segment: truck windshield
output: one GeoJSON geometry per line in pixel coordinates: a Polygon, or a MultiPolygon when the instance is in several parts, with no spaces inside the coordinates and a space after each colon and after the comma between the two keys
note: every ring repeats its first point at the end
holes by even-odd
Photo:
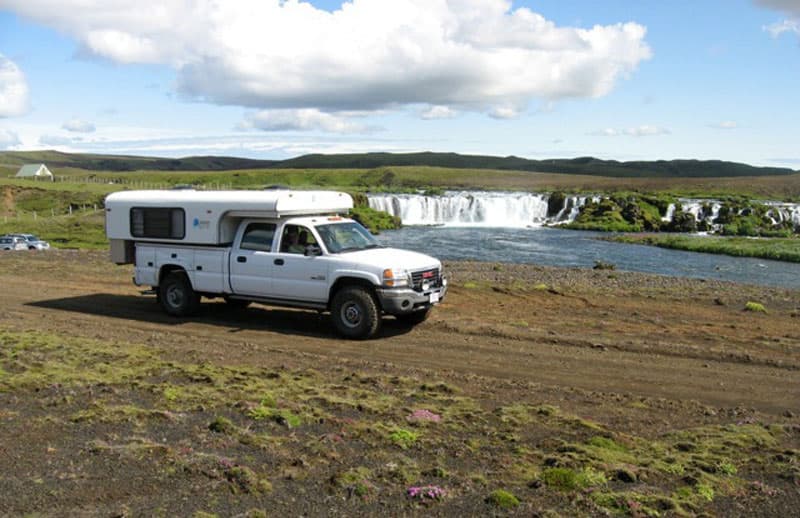
{"type": "Polygon", "coordinates": [[[334,224],[318,225],[316,228],[323,242],[330,253],[341,253],[382,247],[370,233],[367,229],[355,222],[346,222],[334,224]]]}

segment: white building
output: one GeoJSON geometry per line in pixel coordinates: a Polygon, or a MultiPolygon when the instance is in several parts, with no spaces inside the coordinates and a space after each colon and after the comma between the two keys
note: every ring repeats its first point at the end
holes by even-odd
{"type": "Polygon", "coordinates": [[[36,180],[41,178],[53,181],[54,177],[53,173],[43,164],[26,164],[21,167],[15,177],[24,178],[32,178],[36,180]]]}

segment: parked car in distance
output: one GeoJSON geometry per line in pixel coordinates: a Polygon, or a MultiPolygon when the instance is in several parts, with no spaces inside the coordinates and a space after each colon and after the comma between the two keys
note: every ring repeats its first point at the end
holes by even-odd
{"type": "Polygon", "coordinates": [[[18,237],[23,239],[26,245],[26,249],[31,250],[47,250],[50,248],[50,244],[47,242],[42,240],[37,236],[33,234],[21,233],[13,233],[6,236],[9,237],[18,237]]]}
{"type": "Polygon", "coordinates": [[[28,248],[26,243],[24,239],[19,237],[5,236],[0,237],[0,250],[27,250],[28,248]]]}

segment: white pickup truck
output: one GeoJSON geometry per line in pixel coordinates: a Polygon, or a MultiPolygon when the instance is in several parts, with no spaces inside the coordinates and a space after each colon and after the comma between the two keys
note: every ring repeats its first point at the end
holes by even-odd
{"type": "Polygon", "coordinates": [[[352,206],[352,198],[344,193],[324,191],[214,191],[173,190],[169,191],[125,191],[111,194],[105,199],[106,231],[111,243],[111,258],[116,264],[135,264],[134,284],[151,286],[163,308],[169,315],[188,316],[197,311],[202,297],[223,297],[229,304],[244,307],[252,302],[330,311],[335,328],[345,337],[359,339],[372,337],[379,331],[382,314],[392,315],[411,324],[421,323],[446,294],[447,282],[440,261],[424,254],[384,247],[359,223],[343,216],[352,206]]]}

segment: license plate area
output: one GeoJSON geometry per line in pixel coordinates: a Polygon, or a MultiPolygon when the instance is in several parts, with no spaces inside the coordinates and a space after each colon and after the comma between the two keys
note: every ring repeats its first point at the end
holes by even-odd
{"type": "Polygon", "coordinates": [[[434,292],[430,294],[429,302],[432,304],[438,303],[440,299],[440,296],[438,292],[434,292]]]}

